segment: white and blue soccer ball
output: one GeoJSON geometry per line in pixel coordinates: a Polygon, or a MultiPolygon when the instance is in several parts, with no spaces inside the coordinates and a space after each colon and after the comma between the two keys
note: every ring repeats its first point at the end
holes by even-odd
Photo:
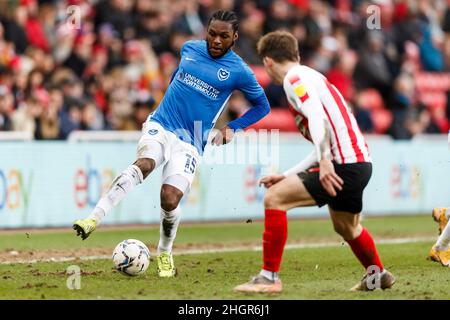
{"type": "Polygon", "coordinates": [[[144,273],[147,269],[149,265],[150,259],[150,252],[146,245],[142,242],[138,240],[134,239],[129,239],[121,242],[116,246],[113,252],[112,258],[115,268],[122,273],[131,276],[136,276],[144,273]]]}

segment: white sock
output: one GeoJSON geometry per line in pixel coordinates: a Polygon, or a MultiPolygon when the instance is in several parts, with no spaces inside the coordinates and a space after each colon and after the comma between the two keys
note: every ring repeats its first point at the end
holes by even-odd
{"type": "Polygon", "coordinates": [[[158,246],[158,254],[161,252],[172,252],[172,248],[176,235],[181,216],[181,210],[179,206],[172,211],[166,211],[161,208],[160,219],[161,219],[160,226],[160,238],[158,246]]]}
{"type": "Polygon", "coordinates": [[[450,244],[450,223],[447,223],[446,227],[443,230],[437,241],[435,246],[438,251],[444,251],[448,249],[450,244]]]}
{"type": "Polygon", "coordinates": [[[97,224],[99,224],[106,214],[118,204],[136,185],[140,184],[143,180],[143,176],[141,170],[135,165],[131,165],[122,172],[119,176],[115,178],[107,192],[103,195],[92,212],[88,217],[96,220],[97,224]]]}
{"type": "Polygon", "coordinates": [[[259,274],[265,277],[270,280],[274,281],[279,279],[279,277],[278,272],[273,272],[262,269],[259,274]]]}

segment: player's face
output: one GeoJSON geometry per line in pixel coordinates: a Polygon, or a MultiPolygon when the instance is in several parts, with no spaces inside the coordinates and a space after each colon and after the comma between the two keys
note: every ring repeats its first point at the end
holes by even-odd
{"type": "Polygon", "coordinates": [[[214,58],[218,58],[224,55],[234,44],[238,37],[237,32],[234,32],[231,23],[218,20],[212,20],[207,30],[206,39],[208,46],[208,50],[210,55],[214,58]]]}

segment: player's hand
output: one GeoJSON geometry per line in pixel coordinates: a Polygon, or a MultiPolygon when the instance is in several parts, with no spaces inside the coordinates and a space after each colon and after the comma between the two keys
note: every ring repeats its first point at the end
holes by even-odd
{"type": "Polygon", "coordinates": [[[229,143],[233,139],[234,135],[234,130],[227,126],[225,126],[216,134],[212,140],[212,145],[216,145],[218,146],[229,143]]]}
{"type": "Polygon", "coordinates": [[[287,178],[283,175],[269,175],[271,176],[266,176],[262,178],[259,182],[260,187],[262,185],[263,185],[267,188],[269,188],[273,185],[279,182],[285,178],[287,178]]]}
{"type": "Polygon", "coordinates": [[[335,172],[333,164],[330,160],[326,159],[322,159],[320,162],[320,171],[319,178],[321,183],[324,188],[331,196],[335,197],[337,194],[337,189],[339,192],[342,188],[344,182],[335,172]]]}

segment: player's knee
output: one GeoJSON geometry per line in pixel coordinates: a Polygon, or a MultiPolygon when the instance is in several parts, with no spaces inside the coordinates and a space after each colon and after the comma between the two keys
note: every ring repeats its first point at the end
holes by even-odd
{"type": "Polygon", "coordinates": [[[264,204],[265,208],[278,209],[278,208],[281,204],[280,198],[277,193],[268,189],[264,197],[264,204]]]}
{"type": "Polygon", "coordinates": [[[155,162],[153,159],[145,158],[139,158],[134,164],[139,167],[142,173],[144,179],[154,170],[155,166],[155,162]]]}
{"type": "Polygon", "coordinates": [[[355,234],[355,227],[351,224],[350,224],[343,222],[334,222],[333,224],[335,232],[337,233],[346,240],[351,240],[355,238],[354,236],[355,234]]]}
{"type": "Polygon", "coordinates": [[[334,231],[341,236],[345,238],[344,236],[345,232],[345,226],[341,223],[335,223],[337,222],[333,223],[334,231]]]}
{"type": "Polygon", "coordinates": [[[177,190],[173,190],[176,188],[168,188],[165,186],[163,186],[161,192],[161,208],[166,211],[171,211],[175,210],[178,206],[183,194],[181,192],[177,192],[177,190]]]}
{"type": "Polygon", "coordinates": [[[179,201],[175,196],[167,196],[161,199],[161,208],[166,211],[172,211],[176,209],[178,207],[179,201]]]}

